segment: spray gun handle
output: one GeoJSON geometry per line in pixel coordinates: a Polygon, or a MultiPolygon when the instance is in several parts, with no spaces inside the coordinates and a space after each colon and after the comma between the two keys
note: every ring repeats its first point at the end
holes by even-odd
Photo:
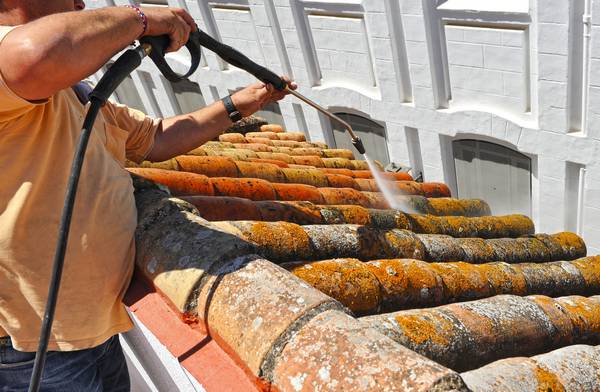
{"type": "Polygon", "coordinates": [[[277,90],[282,91],[287,87],[287,83],[276,74],[270,70],[256,63],[237,50],[223,43],[218,41],[206,33],[198,29],[194,38],[198,40],[199,45],[207,48],[215,53],[225,61],[234,66],[244,70],[253,75],[258,79],[265,83],[273,85],[277,90]]]}
{"type": "Polygon", "coordinates": [[[170,39],[167,35],[155,36],[149,36],[143,37],[139,40],[142,45],[150,45],[152,49],[150,52],[149,56],[166,79],[172,82],[176,82],[186,78],[193,74],[197,69],[200,63],[201,55],[201,50],[197,34],[198,34],[198,30],[191,33],[189,38],[185,45],[191,56],[191,66],[187,73],[183,75],[175,73],[165,60],[165,52],[170,43],[170,39]]]}

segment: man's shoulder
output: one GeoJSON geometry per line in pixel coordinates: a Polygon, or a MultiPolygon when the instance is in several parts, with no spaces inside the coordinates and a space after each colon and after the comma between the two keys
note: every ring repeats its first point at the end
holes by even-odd
{"type": "Polygon", "coordinates": [[[18,27],[19,26],[12,26],[0,25],[0,43],[4,37],[12,30],[18,27]]]}

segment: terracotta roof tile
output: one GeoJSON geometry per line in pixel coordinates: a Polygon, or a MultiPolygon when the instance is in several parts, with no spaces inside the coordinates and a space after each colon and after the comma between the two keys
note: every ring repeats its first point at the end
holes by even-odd
{"type": "MultiPolygon", "coordinates": [[[[262,389],[291,390],[314,390],[467,391],[461,377],[452,370],[470,370],[502,358],[537,354],[578,343],[597,344],[600,339],[600,264],[597,257],[588,257],[584,241],[574,233],[536,234],[532,220],[522,215],[494,216],[486,201],[453,199],[445,184],[416,182],[406,173],[381,173],[402,194],[394,197],[407,211],[390,210],[365,161],[357,160],[350,150],[329,149],[324,143],[306,142],[303,134],[293,133],[254,120],[182,157],[129,169],[135,173],[169,187],[171,192],[185,200],[172,198],[166,188],[135,178],[139,222],[136,234],[138,270],[193,329],[205,331],[246,373],[272,384],[262,389]]],[[[516,391],[543,389],[593,390],[597,389],[597,347],[573,346],[535,357],[505,359],[461,375],[471,389],[485,391],[511,388],[516,391]]]]}
{"type": "Polygon", "coordinates": [[[429,309],[408,310],[395,313],[364,317],[360,320],[364,325],[375,328],[405,346],[450,368],[461,371],[472,369],[498,359],[513,356],[540,354],[550,349],[572,344],[600,341],[599,333],[600,296],[590,297],[563,297],[556,299],[541,296],[523,297],[511,295],[500,295],[489,298],[468,302],[457,303],[429,309]],[[553,305],[541,307],[540,303],[553,305]]]}
{"type": "Polygon", "coordinates": [[[511,358],[498,361],[461,375],[468,386],[473,392],[493,392],[501,390],[523,391],[527,390],[534,391],[595,391],[600,390],[600,346],[573,345],[530,358],[511,358]]]}
{"type": "Polygon", "coordinates": [[[452,302],[473,300],[503,294],[527,295],[536,294],[559,296],[572,294],[586,295],[600,291],[598,281],[600,274],[595,274],[594,279],[586,281],[581,271],[600,267],[600,257],[587,257],[574,261],[562,261],[537,264],[533,263],[511,264],[499,262],[476,265],[462,262],[450,263],[429,263],[418,260],[404,259],[377,260],[366,263],[353,259],[337,259],[314,262],[295,262],[282,264],[282,266],[328,295],[336,299],[358,314],[372,314],[382,311],[392,311],[441,305],[452,302]]]}

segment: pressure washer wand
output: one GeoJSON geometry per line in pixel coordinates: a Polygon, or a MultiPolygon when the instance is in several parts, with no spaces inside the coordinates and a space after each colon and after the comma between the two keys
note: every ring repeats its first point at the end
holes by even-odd
{"type": "Polygon", "coordinates": [[[225,44],[218,41],[199,29],[192,33],[191,40],[197,40],[200,45],[212,51],[228,63],[244,70],[255,76],[259,80],[272,85],[278,90],[285,90],[299,99],[327,116],[343,125],[349,133],[352,143],[361,154],[365,154],[365,149],[360,138],[354,133],[352,127],[346,122],[337,116],[298,92],[288,87],[286,82],[279,76],[270,70],[256,63],[237,50],[225,44]]]}
{"type": "Polygon", "coordinates": [[[360,154],[364,155],[366,152],[361,139],[355,134],[351,126],[347,122],[343,120],[338,116],[332,113],[308,98],[307,97],[288,87],[286,87],[287,92],[288,92],[296,97],[314,108],[325,115],[338,122],[344,126],[348,132],[351,138],[351,142],[360,154]]]}

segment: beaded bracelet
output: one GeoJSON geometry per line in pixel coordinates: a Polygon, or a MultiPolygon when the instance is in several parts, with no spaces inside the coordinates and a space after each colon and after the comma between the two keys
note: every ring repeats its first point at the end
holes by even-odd
{"type": "Polygon", "coordinates": [[[131,5],[125,5],[124,7],[132,9],[136,12],[143,26],[143,30],[139,37],[142,37],[146,32],[148,26],[148,22],[147,18],[145,14],[139,7],[131,5]]]}

